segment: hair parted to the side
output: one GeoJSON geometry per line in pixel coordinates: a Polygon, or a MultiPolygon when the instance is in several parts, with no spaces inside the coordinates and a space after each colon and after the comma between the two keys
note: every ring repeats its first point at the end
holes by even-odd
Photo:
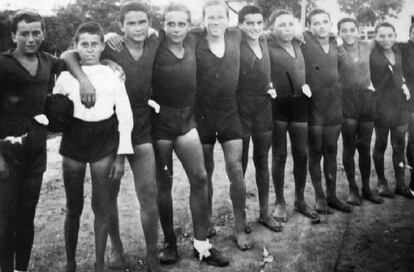
{"type": "Polygon", "coordinates": [[[12,32],[16,34],[18,22],[19,23],[23,21],[27,23],[38,22],[42,23],[41,24],[41,28],[44,33],[45,29],[45,25],[44,20],[40,14],[34,11],[30,10],[20,10],[13,16],[12,21],[12,32]]]}
{"type": "Polygon", "coordinates": [[[145,13],[147,16],[148,20],[150,20],[149,11],[148,5],[145,3],[141,1],[129,1],[122,5],[121,4],[120,13],[120,21],[122,25],[124,22],[125,16],[128,12],[135,11],[139,11],[145,13]]]}
{"type": "Polygon", "coordinates": [[[306,22],[307,26],[311,25],[311,21],[314,16],[320,14],[325,14],[329,17],[329,21],[331,19],[330,16],[330,14],[326,11],[322,9],[314,9],[310,11],[306,18],[306,22]]]}
{"type": "Polygon", "coordinates": [[[165,7],[163,15],[163,22],[165,19],[165,15],[169,12],[178,11],[183,12],[187,15],[187,19],[190,24],[191,22],[191,13],[187,6],[179,2],[175,1],[173,2],[171,2],[165,7]]]}
{"type": "Polygon", "coordinates": [[[238,21],[241,25],[244,22],[245,18],[246,15],[253,14],[261,14],[263,17],[263,11],[261,7],[254,5],[246,5],[239,11],[238,16],[238,21]]]}
{"type": "Polygon", "coordinates": [[[345,17],[338,21],[337,26],[338,32],[339,32],[342,25],[342,24],[346,23],[350,23],[349,22],[354,24],[358,30],[359,26],[359,24],[357,20],[353,18],[349,17],[345,17]]]}
{"type": "Polygon", "coordinates": [[[283,15],[289,15],[294,16],[292,12],[288,10],[282,9],[276,9],[275,11],[274,9],[269,18],[268,26],[271,27],[273,25],[277,18],[283,15]]]}
{"type": "Polygon", "coordinates": [[[223,6],[226,10],[226,14],[228,19],[229,17],[229,9],[226,3],[222,0],[209,0],[204,4],[203,9],[203,19],[205,16],[205,11],[207,7],[212,6],[223,6]]]}
{"type": "Polygon", "coordinates": [[[99,36],[102,43],[103,41],[104,43],[104,33],[102,28],[100,24],[96,22],[94,22],[90,21],[92,22],[87,22],[80,25],[76,31],[75,35],[74,36],[74,41],[77,43],[79,40],[79,36],[82,34],[86,33],[91,34],[95,34],[99,36]]]}

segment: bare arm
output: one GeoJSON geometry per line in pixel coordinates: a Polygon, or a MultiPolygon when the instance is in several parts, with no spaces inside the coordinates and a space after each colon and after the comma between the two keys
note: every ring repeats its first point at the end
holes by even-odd
{"type": "Polygon", "coordinates": [[[96,92],[94,87],[86,75],[81,68],[79,61],[78,53],[74,50],[69,50],[64,52],[61,56],[70,72],[79,82],[81,102],[85,105],[85,107],[89,108],[94,106],[96,101],[96,92]]]}

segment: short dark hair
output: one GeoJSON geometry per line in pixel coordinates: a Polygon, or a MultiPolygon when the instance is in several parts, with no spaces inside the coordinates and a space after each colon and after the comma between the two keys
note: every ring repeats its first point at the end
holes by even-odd
{"type": "Polygon", "coordinates": [[[95,34],[99,36],[102,43],[103,41],[104,43],[104,33],[99,23],[93,22],[88,22],[81,24],[76,31],[75,35],[74,36],[74,41],[77,43],[79,40],[79,36],[82,34],[86,33],[91,34],[95,34]]]}
{"type": "Polygon", "coordinates": [[[149,12],[148,7],[145,3],[134,1],[132,2],[127,2],[126,4],[122,5],[121,4],[120,13],[120,21],[122,25],[124,22],[125,16],[128,12],[135,11],[139,11],[144,13],[147,15],[147,19],[150,20],[149,16],[149,12]]]}
{"type": "Polygon", "coordinates": [[[269,18],[268,26],[271,27],[273,25],[277,18],[283,15],[290,15],[294,16],[292,12],[288,10],[278,9],[280,10],[274,10],[271,14],[269,18]]]}
{"type": "Polygon", "coordinates": [[[261,14],[263,17],[263,11],[261,7],[254,5],[246,5],[239,11],[238,16],[238,21],[239,23],[243,23],[245,19],[245,16],[251,14],[261,14]]]}
{"type": "Polygon", "coordinates": [[[216,6],[216,5],[225,7],[226,11],[227,18],[229,18],[229,9],[226,3],[222,0],[209,0],[204,4],[203,9],[203,19],[205,16],[205,9],[210,6],[216,6]]]}
{"type": "Polygon", "coordinates": [[[306,21],[307,25],[311,25],[311,21],[312,17],[316,16],[314,15],[322,14],[326,14],[331,20],[330,15],[327,11],[326,11],[322,9],[314,9],[310,11],[306,18],[306,21]]]}
{"type": "Polygon", "coordinates": [[[357,20],[353,18],[349,17],[345,17],[338,21],[337,26],[338,32],[339,32],[342,25],[342,24],[347,23],[352,23],[357,27],[355,28],[359,28],[359,24],[357,20]]]}
{"type": "Polygon", "coordinates": [[[39,13],[29,10],[20,10],[13,16],[12,23],[12,32],[16,34],[18,22],[19,23],[23,21],[27,23],[38,22],[40,22],[42,31],[45,31],[45,24],[43,19],[39,13]]]}
{"type": "Polygon", "coordinates": [[[181,3],[177,2],[173,2],[166,6],[166,7],[163,14],[163,22],[165,19],[165,15],[169,12],[177,11],[184,12],[187,16],[188,23],[189,22],[191,22],[191,14],[188,8],[188,7],[181,3]]]}
{"type": "Polygon", "coordinates": [[[379,23],[375,26],[375,34],[377,34],[379,29],[382,27],[391,28],[395,34],[396,31],[395,26],[388,22],[381,22],[379,23]]]}

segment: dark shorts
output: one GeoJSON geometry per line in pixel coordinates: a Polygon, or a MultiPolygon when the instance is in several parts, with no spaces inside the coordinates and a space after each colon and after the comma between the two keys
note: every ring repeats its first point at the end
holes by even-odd
{"type": "Polygon", "coordinates": [[[158,114],[153,111],[151,120],[152,126],[152,133],[154,140],[173,140],[177,137],[185,134],[192,129],[196,127],[194,116],[194,111],[193,107],[178,108],[174,108],[161,105],[160,107],[160,111],[158,114]]]}
{"type": "Polygon", "coordinates": [[[115,115],[107,119],[96,122],[86,122],[78,119],[74,119],[70,128],[68,131],[63,133],[59,152],[63,156],[73,159],[77,161],[87,163],[87,162],[92,163],[97,161],[111,154],[116,154],[117,152],[119,140],[119,135],[117,121],[115,115]]]}
{"type": "Polygon", "coordinates": [[[263,96],[244,95],[246,96],[237,96],[238,108],[241,123],[244,135],[247,136],[258,135],[267,132],[272,131],[272,107],[269,95],[263,96]]]}
{"type": "Polygon", "coordinates": [[[390,128],[407,125],[409,117],[409,104],[401,90],[397,90],[401,92],[398,96],[396,94],[392,97],[381,97],[381,95],[376,94],[376,106],[377,118],[375,121],[375,126],[378,127],[390,128]]]}
{"type": "Polygon", "coordinates": [[[280,97],[282,98],[277,97],[273,102],[273,120],[277,121],[275,120],[286,122],[308,122],[308,98],[304,96],[298,97],[280,97]]]}
{"type": "Polygon", "coordinates": [[[341,125],[343,121],[342,102],[342,96],[340,91],[324,91],[323,95],[319,95],[314,91],[309,103],[308,117],[308,121],[310,125],[321,125],[332,126],[341,125]]]}
{"type": "Polygon", "coordinates": [[[375,96],[374,92],[370,90],[366,89],[357,89],[344,88],[342,91],[342,101],[343,117],[346,118],[355,119],[361,122],[371,122],[375,121],[376,117],[375,96]]]}
{"type": "Polygon", "coordinates": [[[132,109],[134,122],[134,125],[132,133],[132,142],[133,146],[139,145],[141,144],[152,143],[151,128],[151,108],[148,106],[143,106],[141,107],[132,109]]]}
{"type": "Polygon", "coordinates": [[[46,148],[46,140],[47,132],[45,127],[34,124],[29,132],[22,139],[22,143],[13,143],[2,141],[0,143],[0,150],[4,159],[8,166],[10,176],[17,176],[24,175],[29,177],[41,175],[46,169],[46,157],[47,153],[46,148]]]}
{"type": "Polygon", "coordinates": [[[221,143],[231,140],[244,138],[243,132],[237,107],[236,98],[232,99],[227,99],[223,101],[217,101],[212,105],[205,104],[201,105],[198,103],[195,109],[195,116],[200,139],[202,144],[214,144],[217,140],[221,143]]]}

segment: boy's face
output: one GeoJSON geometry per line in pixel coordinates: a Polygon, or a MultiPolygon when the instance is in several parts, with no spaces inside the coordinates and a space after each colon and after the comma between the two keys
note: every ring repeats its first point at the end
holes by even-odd
{"type": "Polygon", "coordinates": [[[12,38],[14,43],[16,43],[17,49],[26,55],[32,55],[37,53],[44,39],[44,31],[43,33],[41,22],[32,22],[28,23],[25,21],[20,21],[17,25],[16,33],[12,33],[12,38]]]}
{"type": "Polygon", "coordinates": [[[329,37],[329,33],[332,25],[329,17],[328,14],[324,13],[320,13],[312,16],[310,20],[310,24],[309,28],[310,30],[316,37],[321,39],[329,37]]]}
{"type": "Polygon", "coordinates": [[[260,36],[263,32],[264,24],[263,15],[259,13],[260,14],[246,14],[244,17],[243,23],[239,23],[239,27],[243,32],[248,39],[253,40],[258,40],[260,36]]]}
{"type": "Polygon", "coordinates": [[[130,11],[125,14],[124,19],[122,26],[122,29],[125,34],[126,37],[131,40],[135,42],[140,42],[144,41],[147,36],[150,25],[149,19],[147,14],[145,12],[139,11],[130,11]]]}
{"type": "Polygon", "coordinates": [[[392,28],[390,27],[385,27],[380,27],[377,31],[376,36],[375,34],[375,39],[380,45],[384,49],[391,49],[394,44],[395,44],[396,38],[396,34],[392,28]]]}
{"type": "Polygon", "coordinates": [[[171,42],[175,44],[179,44],[183,43],[183,42],[186,37],[190,27],[187,14],[183,11],[170,11],[165,14],[164,23],[164,30],[166,34],[167,39],[171,42]]]}
{"type": "Polygon", "coordinates": [[[293,16],[289,14],[284,14],[279,16],[278,16],[274,22],[272,28],[272,34],[278,39],[284,42],[291,42],[294,36],[295,28],[295,21],[293,16]]]}
{"type": "Polygon", "coordinates": [[[225,7],[221,5],[212,5],[214,6],[209,6],[205,8],[204,13],[204,24],[209,35],[213,36],[214,37],[219,37],[224,36],[225,31],[228,25],[229,20],[227,16],[227,11],[225,7]]]}
{"type": "Polygon", "coordinates": [[[101,40],[101,37],[97,34],[81,33],[78,38],[77,47],[77,51],[80,57],[82,65],[95,65],[99,63],[101,54],[104,49],[104,44],[101,40]]]}
{"type": "Polygon", "coordinates": [[[355,23],[351,22],[345,22],[340,25],[339,35],[342,39],[345,44],[350,45],[354,45],[357,41],[359,36],[359,32],[355,23]]]}

